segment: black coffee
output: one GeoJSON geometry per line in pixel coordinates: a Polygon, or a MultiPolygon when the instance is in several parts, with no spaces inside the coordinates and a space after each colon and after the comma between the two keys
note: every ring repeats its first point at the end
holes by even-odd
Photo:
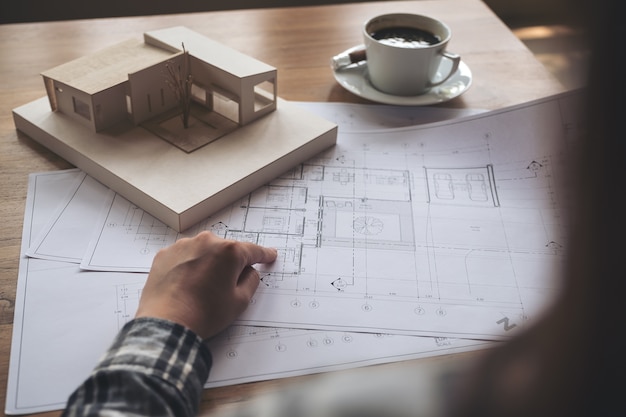
{"type": "Polygon", "coordinates": [[[410,48],[416,48],[425,47],[439,43],[442,39],[438,36],[428,31],[411,27],[391,27],[389,28],[384,28],[371,33],[370,34],[374,39],[378,40],[382,43],[388,44],[394,46],[410,48]]]}

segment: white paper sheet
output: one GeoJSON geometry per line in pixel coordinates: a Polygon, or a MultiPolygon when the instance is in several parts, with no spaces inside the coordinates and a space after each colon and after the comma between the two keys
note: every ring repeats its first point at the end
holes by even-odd
{"type": "MultiPolygon", "coordinates": [[[[70,394],[87,376],[99,358],[109,346],[118,330],[133,317],[147,274],[81,271],[76,263],[44,260],[21,256],[6,404],[6,414],[25,414],[62,408],[70,394]]],[[[491,346],[485,342],[445,338],[434,338],[280,329],[233,326],[208,344],[215,360],[206,387],[212,387],[313,373],[338,369],[472,350],[491,346]]],[[[72,200],[94,194],[95,189],[102,191],[101,186],[91,181],[84,181],[84,174],[77,170],[31,174],[25,216],[23,249],[27,248],[38,230],[44,231],[46,224],[50,224],[50,213],[59,214],[58,206],[71,207],[66,198],[59,198],[71,190],[72,200]],[[76,188],[77,180],[81,187],[91,187],[91,190],[76,188]]],[[[87,224],[88,216],[81,216],[71,225],[87,224]]],[[[76,255],[64,250],[63,257],[73,259],[76,255]]],[[[57,226],[70,222],[56,222],[57,226]]]]}
{"type": "MultiPolygon", "coordinates": [[[[18,281],[5,413],[10,414],[25,414],[60,409],[72,391],[88,374],[122,325],[133,316],[146,277],[145,273],[91,272],[80,270],[78,265],[99,211],[98,205],[113,193],[77,169],[30,175],[29,182],[18,281]]],[[[312,373],[336,369],[484,348],[493,344],[480,341],[445,338],[430,338],[376,334],[232,326],[210,343],[214,364],[207,387],[211,387],[312,373]]]]}
{"type": "Polygon", "coordinates": [[[104,204],[113,192],[105,186],[82,171],[76,171],[76,181],[66,189],[66,196],[58,202],[57,208],[49,215],[49,223],[45,225],[26,251],[26,256],[42,259],[55,260],[64,262],[81,263],[84,253],[90,242],[93,230],[104,204]]]}
{"type": "Polygon", "coordinates": [[[300,105],[324,118],[337,124],[340,132],[369,132],[391,128],[408,127],[423,124],[443,121],[485,112],[485,109],[459,109],[435,107],[393,106],[378,104],[366,104],[307,102],[295,102],[300,105]]]}
{"type": "Polygon", "coordinates": [[[224,237],[254,242],[279,248],[279,260],[271,267],[259,266],[264,280],[253,302],[239,323],[267,326],[471,338],[502,339],[516,334],[541,313],[557,291],[567,232],[561,197],[562,161],[569,141],[576,137],[578,95],[572,93],[504,110],[446,122],[398,129],[340,130],[337,146],[302,165],[179,235],[117,194],[112,198],[80,267],[93,270],[148,271],[154,253],[184,235],[208,229],[224,237]]]}

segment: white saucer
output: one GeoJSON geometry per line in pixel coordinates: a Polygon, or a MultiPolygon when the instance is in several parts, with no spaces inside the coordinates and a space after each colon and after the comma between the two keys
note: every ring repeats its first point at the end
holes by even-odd
{"type": "MultiPolygon", "coordinates": [[[[461,60],[458,70],[444,83],[436,87],[431,88],[428,92],[415,96],[399,96],[387,94],[380,91],[373,87],[369,80],[366,60],[358,63],[349,65],[333,71],[335,78],[340,85],[352,93],[358,96],[378,103],[409,106],[431,105],[447,101],[459,96],[469,88],[472,82],[472,73],[468,66],[461,60]]],[[[449,59],[442,59],[439,73],[445,73],[451,64],[449,59]]],[[[358,45],[343,52],[342,54],[348,54],[354,50],[363,49],[363,45],[358,45]]]]}

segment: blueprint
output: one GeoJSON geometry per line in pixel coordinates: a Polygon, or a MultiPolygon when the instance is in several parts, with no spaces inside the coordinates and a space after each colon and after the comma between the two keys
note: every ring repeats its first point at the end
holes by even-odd
{"type": "Polygon", "coordinates": [[[182,233],[177,233],[117,194],[110,194],[80,268],[98,271],[147,272],[156,251],[180,238],[206,229],[226,238],[244,240],[278,248],[279,260],[271,266],[259,266],[263,281],[250,307],[237,323],[277,327],[501,340],[515,334],[539,316],[559,288],[559,278],[567,236],[563,169],[568,147],[575,142],[580,128],[577,116],[578,94],[566,94],[511,108],[438,123],[393,129],[340,130],[337,145],[182,233]]]}
{"type": "MultiPolygon", "coordinates": [[[[78,169],[62,171],[30,174],[26,206],[17,290],[5,412],[12,414],[35,413],[63,408],[70,393],[84,380],[121,327],[133,317],[147,274],[143,273],[81,270],[80,266],[93,233],[99,226],[100,213],[117,195],[78,169]]],[[[445,337],[415,337],[389,334],[244,326],[232,326],[209,343],[215,361],[206,387],[212,387],[313,373],[485,348],[494,345],[483,341],[445,337]]],[[[147,247],[154,249],[160,245],[151,241],[147,247]]]]}
{"type": "MultiPolygon", "coordinates": [[[[34,174],[30,176],[24,223],[23,248],[47,248],[42,255],[49,259],[40,259],[23,255],[20,260],[7,395],[6,412],[12,414],[33,413],[63,408],[69,395],[89,374],[120,328],[133,317],[147,274],[133,273],[81,271],[75,259],[79,259],[82,250],[75,244],[72,252],[66,248],[57,248],[62,261],[54,260],[55,252],[51,246],[42,245],[41,233],[58,242],[65,237],[71,238],[71,228],[66,235],[60,232],[64,226],[71,226],[75,231],[81,227],[88,232],[94,220],[85,212],[70,222],[66,212],[77,214],[76,208],[92,205],[84,197],[97,198],[100,193],[109,191],[80,171],[70,170],[34,174]],[[56,232],[50,234],[52,224],[56,232]]],[[[206,388],[329,371],[485,348],[491,345],[481,341],[446,338],[435,338],[343,332],[331,332],[245,326],[232,326],[208,343],[213,357],[213,365],[206,388]]]]}

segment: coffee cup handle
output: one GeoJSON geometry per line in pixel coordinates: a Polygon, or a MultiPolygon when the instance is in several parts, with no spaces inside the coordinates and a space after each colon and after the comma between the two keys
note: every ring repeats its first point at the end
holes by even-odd
{"type": "Polygon", "coordinates": [[[435,82],[432,82],[428,85],[431,87],[437,86],[442,84],[450,78],[457,70],[459,66],[461,59],[460,55],[446,51],[442,52],[442,58],[451,60],[452,65],[448,74],[440,80],[435,82]]]}

